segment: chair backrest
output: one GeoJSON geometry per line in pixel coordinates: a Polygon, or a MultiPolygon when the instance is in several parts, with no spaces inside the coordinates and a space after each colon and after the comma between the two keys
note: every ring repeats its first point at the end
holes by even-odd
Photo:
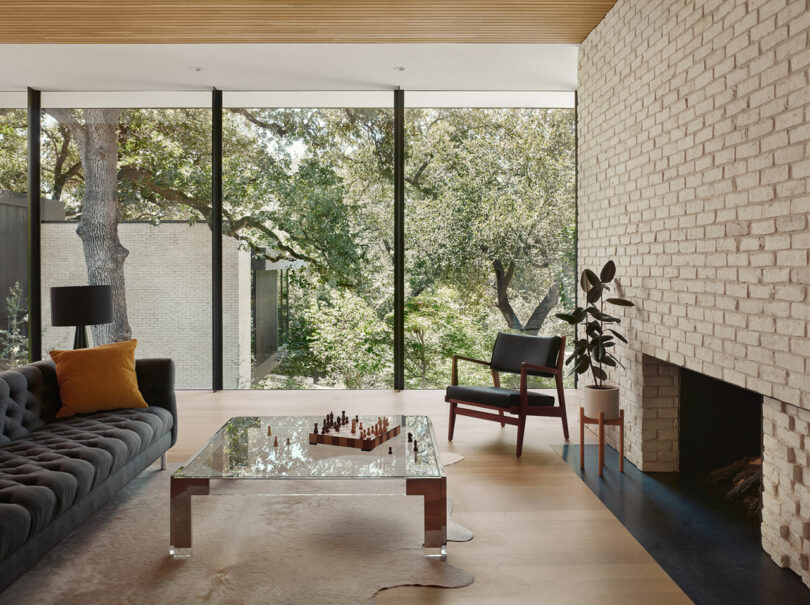
{"type": "MultiPolygon", "coordinates": [[[[499,332],[493,348],[490,365],[493,370],[519,374],[521,370],[521,366],[524,362],[553,368],[557,367],[561,341],[561,337],[545,337],[499,332]]],[[[527,374],[537,376],[550,377],[554,375],[530,369],[527,374]]]]}

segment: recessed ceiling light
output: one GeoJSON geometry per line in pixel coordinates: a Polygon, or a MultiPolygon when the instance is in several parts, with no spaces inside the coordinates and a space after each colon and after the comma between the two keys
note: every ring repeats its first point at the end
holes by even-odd
{"type": "Polygon", "coordinates": [[[396,71],[401,72],[406,71],[406,67],[402,66],[395,66],[393,69],[396,71]]]}
{"type": "Polygon", "coordinates": [[[202,68],[200,67],[191,67],[190,70],[196,72],[201,72],[202,70],[202,68]]]}

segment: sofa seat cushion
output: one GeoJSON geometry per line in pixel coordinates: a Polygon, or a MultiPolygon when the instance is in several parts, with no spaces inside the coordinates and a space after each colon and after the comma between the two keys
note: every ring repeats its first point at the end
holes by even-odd
{"type": "Polygon", "coordinates": [[[0,503],[0,536],[0,561],[27,541],[30,532],[31,524],[31,515],[25,507],[18,504],[0,503]]]}
{"type": "MultiPolygon", "coordinates": [[[[505,408],[509,408],[520,405],[520,390],[496,387],[478,386],[448,386],[446,392],[447,398],[459,401],[465,401],[505,408]]],[[[555,397],[545,394],[528,391],[528,406],[553,406],[555,402],[555,397]]]]}
{"type": "Polygon", "coordinates": [[[29,536],[36,534],[67,509],[162,436],[171,431],[173,420],[171,413],[163,408],[151,407],[140,409],[118,410],[68,418],[54,422],[0,449],[0,507],[7,504],[23,507],[29,516],[29,536]]]}

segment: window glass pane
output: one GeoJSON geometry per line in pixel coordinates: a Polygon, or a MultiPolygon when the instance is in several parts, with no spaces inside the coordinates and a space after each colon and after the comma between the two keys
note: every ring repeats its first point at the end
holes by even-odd
{"type": "Polygon", "coordinates": [[[250,382],[239,385],[265,389],[330,388],[391,388],[393,384],[392,314],[393,306],[393,109],[369,108],[302,108],[226,109],[224,117],[224,235],[237,241],[251,256],[250,281],[228,284],[226,275],[225,296],[250,297],[252,322],[241,325],[230,347],[226,336],[225,363],[249,369],[250,382]]]}
{"type": "Polygon", "coordinates": [[[209,229],[211,172],[211,112],[207,109],[84,108],[52,108],[43,103],[42,136],[42,194],[54,202],[53,212],[42,216],[42,289],[43,357],[53,348],[71,348],[75,328],[51,325],[50,292],[51,286],[112,285],[114,322],[88,328],[89,345],[137,338],[136,358],[169,357],[176,361],[176,388],[211,388],[211,233],[209,229]]]}
{"type": "MultiPolygon", "coordinates": [[[[571,330],[553,315],[573,306],[575,263],[575,156],[574,110],[566,109],[487,108],[483,109],[406,109],[406,271],[405,360],[406,386],[413,388],[443,388],[449,383],[451,358],[454,353],[488,361],[498,331],[509,331],[543,335],[566,335],[571,343],[571,330]]],[[[469,364],[459,364],[460,382],[468,384],[493,384],[488,370],[469,364]]],[[[503,377],[503,385],[516,384],[516,378],[503,377]]]]}
{"type": "MultiPolygon", "coordinates": [[[[0,109],[0,260],[0,343],[0,371],[27,363],[28,357],[27,324],[27,226],[28,208],[27,185],[27,109],[0,109]]],[[[48,212],[50,204],[48,200],[43,200],[43,212],[48,212]]]]}

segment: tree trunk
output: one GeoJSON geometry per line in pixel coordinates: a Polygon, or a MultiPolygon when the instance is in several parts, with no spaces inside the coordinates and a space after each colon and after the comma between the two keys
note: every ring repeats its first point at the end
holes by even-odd
{"type": "Polygon", "coordinates": [[[536,307],[528,321],[527,321],[523,330],[530,334],[536,335],[550,312],[556,306],[559,301],[560,293],[560,284],[554,283],[549,289],[546,295],[536,307]]]}
{"type": "Polygon", "coordinates": [[[117,180],[117,128],[121,110],[103,109],[85,109],[84,114],[84,125],[68,124],[72,131],[77,128],[81,128],[81,136],[73,135],[77,142],[84,172],[85,191],[80,222],[76,231],[82,240],[89,285],[112,285],[113,311],[113,321],[109,324],[93,326],[93,341],[97,345],[131,339],[131,331],[128,321],[125,290],[124,263],[129,253],[120,243],[118,230],[121,214],[118,203],[117,180]]]}
{"type": "Polygon", "coordinates": [[[497,306],[506,321],[509,328],[518,330],[522,330],[522,325],[511,305],[508,298],[508,288],[514,274],[515,266],[514,260],[510,261],[507,269],[505,272],[501,260],[494,260],[493,265],[496,277],[497,306]]]}
{"type": "Polygon", "coordinates": [[[509,301],[508,287],[514,274],[515,266],[514,260],[510,261],[505,271],[501,260],[494,260],[493,265],[496,277],[497,306],[505,319],[509,328],[526,332],[533,335],[537,334],[551,310],[558,304],[560,295],[560,286],[556,283],[551,286],[546,295],[535,308],[532,314],[524,326],[512,307],[509,301]]]}

